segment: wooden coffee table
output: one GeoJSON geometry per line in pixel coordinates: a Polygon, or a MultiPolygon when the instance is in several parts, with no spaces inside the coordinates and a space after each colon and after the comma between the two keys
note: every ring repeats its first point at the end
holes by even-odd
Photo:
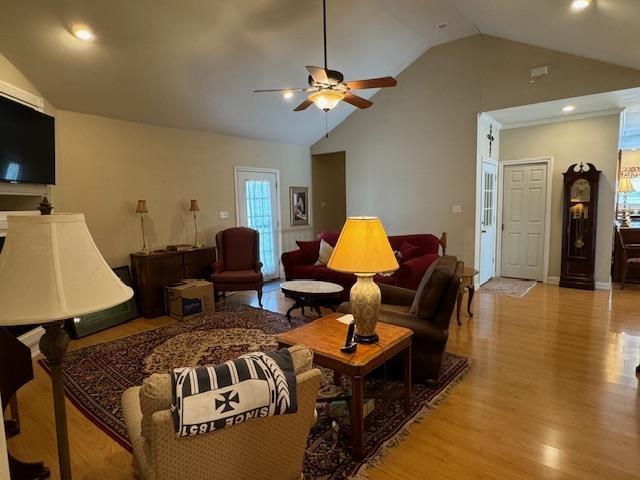
{"type": "Polygon", "coordinates": [[[376,329],[379,339],[378,343],[366,344],[358,344],[355,352],[350,354],[341,352],[340,349],[344,344],[348,326],[337,320],[344,314],[334,313],[276,336],[280,347],[287,347],[299,344],[305,345],[313,351],[315,364],[331,369],[336,373],[345,375],[351,378],[352,385],[351,412],[353,456],[357,461],[364,457],[363,446],[364,420],[363,410],[364,396],[364,382],[365,376],[394,356],[402,353],[404,362],[404,390],[403,395],[405,414],[410,413],[411,374],[411,337],[413,332],[409,329],[379,322],[376,329]]]}
{"type": "Polygon", "coordinates": [[[291,320],[291,313],[295,308],[300,308],[303,315],[306,306],[316,311],[319,316],[321,316],[320,307],[330,308],[335,312],[337,306],[341,301],[344,288],[340,285],[330,282],[311,280],[294,280],[283,282],[280,286],[285,296],[292,298],[295,302],[293,306],[289,308],[286,314],[288,320],[291,320]]]}

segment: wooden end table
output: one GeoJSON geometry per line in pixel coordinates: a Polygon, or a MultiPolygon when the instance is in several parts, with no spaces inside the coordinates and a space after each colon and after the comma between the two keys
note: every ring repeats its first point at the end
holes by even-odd
{"type": "Polygon", "coordinates": [[[293,299],[295,302],[293,306],[289,308],[286,314],[288,320],[291,321],[291,313],[295,308],[300,308],[304,316],[305,306],[314,310],[321,317],[320,307],[330,308],[335,312],[337,306],[340,302],[344,288],[340,285],[330,282],[310,280],[294,280],[283,282],[280,286],[285,296],[293,299]]]}
{"type": "Polygon", "coordinates": [[[411,376],[411,337],[413,333],[410,329],[389,324],[378,323],[376,329],[379,339],[378,343],[366,344],[358,344],[355,353],[342,353],[340,349],[344,344],[348,326],[337,320],[344,314],[334,313],[277,336],[278,343],[281,348],[300,344],[305,345],[313,351],[315,364],[331,369],[337,374],[342,374],[350,377],[352,384],[351,411],[353,456],[357,461],[364,457],[363,446],[364,422],[363,406],[364,400],[364,382],[365,376],[394,356],[402,353],[404,362],[404,390],[403,395],[405,414],[410,413],[411,376]]]}
{"type": "Polygon", "coordinates": [[[460,318],[460,310],[465,290],[468,290],[467,312],[470,317],[474,315],[471,309],[471,305],[475,290],[474,282],[474,278],[479,272],[479,271],[469,267],[464,267],[459,290],[457,298],[456,319],[459,326],[462,324],[460,318]]]}

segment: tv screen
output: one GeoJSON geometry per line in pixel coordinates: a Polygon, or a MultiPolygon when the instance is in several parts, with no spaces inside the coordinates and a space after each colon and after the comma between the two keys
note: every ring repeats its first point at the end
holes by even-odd
{"type": "Polygon", "coordinates": [[[55,151],[54,118],[0,95],[0,181],[16,183],[22,183],[55,184],[55,151]]]}

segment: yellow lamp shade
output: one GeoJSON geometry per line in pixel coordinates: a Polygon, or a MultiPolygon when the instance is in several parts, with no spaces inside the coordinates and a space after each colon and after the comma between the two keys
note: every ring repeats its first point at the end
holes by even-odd
{"type": "Polygon", "coordinates": [[[399,266],[388,239],[382,223],[378,217],[348,217],[327,266],[333,270],[349,273],[370,274],[397,270],[399,266]]]}
{"type": "Polygon", "coordinates": [[[49,322],[76,317],[106,309],[125,302],[132,297],[133,291],[122,283],[101,255],[92,238],[81,214],[57,214],[38,216],[8,216],[8,229],[6,242],[0,256],[0,325],[18,325],[49,322]]]}
{"type": "Polygon", "coordinates": [[[618,192],[621,193],[628,193],[633,192],[635,191],[632,184],[631,179],[628,177],[622,177],[620,180],[618,187],[618,192]]]}
{"type": "Polygon", "coordinates": [[[197,212],[200,210],[198,205],[197,200],[194,199],[190,201],[190,206],[189,211],[192,212],[197,212]]]}

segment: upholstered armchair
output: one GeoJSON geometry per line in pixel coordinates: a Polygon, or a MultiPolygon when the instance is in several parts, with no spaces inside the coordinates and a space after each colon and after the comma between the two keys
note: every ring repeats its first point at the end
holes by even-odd
{"type": "Polygon", "coordinates": [[[251,290],[256,290],[260,307],[262,307],[262,300],[263,276],[261,272],[262,264],[259,260],[259,231],[244,227],[234,227],[216,233],[217,259],[213,266],[213,273],[211,277],[216,298],[220,292],[251,290]]]}
{"type": "MultiPolygon", "coordinates": [[[[409,328],[414,332],[412,339],[412,376],[414,381],[431,383],[437,381],[439,377],[442,358],[448,338],[449,323],[455,306],[464,264],[455,257],[445,255],[436,260],[425,273],[416,291],[394,286],[380,284],[382,300],[379,316],[379,321],[409,328]]],[[[340,305],[339,310],[344,313],[351,313],[351,304],[347,302],[340,305]]],[[[389,366],[392,374],[402,366],[391,362],[389,366]]]]}
{"type": "Polygon", "coordinates": [[[252,419],[221,430],[193,437],[176,437],[170,410],[172,399],[171,379],[169,374],[155,374],[146,379],[141,387],[130,388],[122,395],[122,408],[127,432],[133,448],[133,465],[136,478],[143,480],[255,480],[263,479],[282,480],[299,480],[302,474],[304,454],[310,429],[315,421],[315,405],[321,378],[320,370],[312,368],[313,353],[306,347],[296,346],[290,348],[297,380],[297,392],[298,412],[292,414],[252,419]]]}

